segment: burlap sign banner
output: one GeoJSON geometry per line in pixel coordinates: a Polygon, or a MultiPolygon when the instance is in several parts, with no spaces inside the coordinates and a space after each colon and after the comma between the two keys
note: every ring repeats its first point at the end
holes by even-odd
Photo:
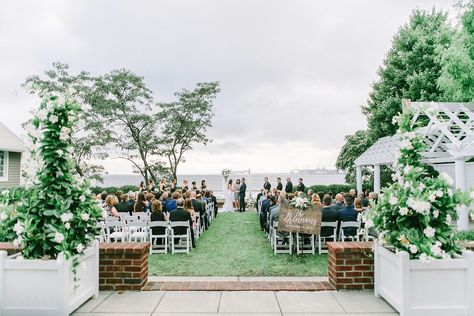
{"type": "Polygon", "coordinates": [[[279,217],[277,231],[282,232],[295,232],[318,235],[320,234],[322,215],[322,206],[311,206],[307,209],[303,211],[304,210],[297,209],[287,204],[282,204],[279,217]]]}

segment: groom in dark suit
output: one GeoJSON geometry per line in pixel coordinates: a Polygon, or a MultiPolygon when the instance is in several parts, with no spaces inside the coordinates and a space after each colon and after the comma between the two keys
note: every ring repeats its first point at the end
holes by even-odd
{"type": "Polygon", "coordinates": [[[245,178],[242,178],[242,182],[240,187],[239,190],[239,203],[240,201],[239,210],[241,212],[245,212],[245,201],[246,187],[245,178]]]}

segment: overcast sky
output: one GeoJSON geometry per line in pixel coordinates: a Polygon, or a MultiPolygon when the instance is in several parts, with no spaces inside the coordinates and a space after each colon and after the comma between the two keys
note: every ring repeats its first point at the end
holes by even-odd
{"type": "MultiPolygon", "coordinates": [[[[206,147],[196,146],[194,151],[186,155],[188,161],[180,167],[179,174],[219,173],[222,168],[251,169],[255,172],[286,172],[292,169],[318,166],[333,168],[345,136],[365,127],[366,122],[359,108],[367,99],[371,84],[398,28],[408,21],[411,10],[417,8],[450,10],[454,17],[453,1],[428,0],[316,1],[237,0],[109,1],[37,1],[1,0],[0,5],[0,120],[18,135],[24,135],[20,124],[29,118],[29,110],[38,105],[38,99],[25,93],[20,85],[28,75],[41,73],[57,61],[69,64],[73,73],[83,70],[98,74],[121,68],[127,68],[144,77],[158,102],[170,100],[174,92],[183,88],[192,89],[196,82],[220,80],[222,89],[215,102],[214,127],[208,131],[215,141],[206,147]]],[[[104,162],[109,173],[131,173],[131,166],[125,161],[109,160],[104,162]]]]}

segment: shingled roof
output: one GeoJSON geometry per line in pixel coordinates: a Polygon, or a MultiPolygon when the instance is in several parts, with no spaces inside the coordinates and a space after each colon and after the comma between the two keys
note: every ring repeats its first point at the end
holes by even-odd
{"type": "Polygon", "coordinates": [[[24,152],[26,149],[24,144],[21,138],[20,138],[11,131],[3,124],[0,121],[0,150],[2,151],[19,152],[24,152]]]}

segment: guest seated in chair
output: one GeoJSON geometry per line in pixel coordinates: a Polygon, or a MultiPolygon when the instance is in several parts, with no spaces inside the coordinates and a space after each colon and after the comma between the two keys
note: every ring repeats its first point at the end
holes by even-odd
{"type": "MultiPolygon", "coordinates": [[[[323,197],[322,221],[323,222],[337,222],[339,217],[338,216],[338,212],[335,210],[330,206],[332,201],[331,196],[327,194],[323,197]]],[[[323,227],[322,226],[320,235],[321,237],[330,236],[334,234],[334,230],[330,227],[323,227]]]]}
{"type": "MultiPolygon", "coordinates": [[[[150,220],[151,222],[158,221],[168,221],[167,214],[165,214],[162,210],[162,205],[160,201],[155,199],[152,203],[152,211],[150,216],[150,220]]],[[[164,235],[165,233],[165,227],[152,227],[152,234],[155,235],[164,235]]],[[[161,238],[156,241],[156,243],[160,245],[164,244],[164,240],[161,238]]]]}
{"type": "Polygon", "coordinates": [[[134,208],[134,204],[129,203],[129,198],[128,194],[122,194],[121,197],[121,202],[114,206],[119,213],[129,213],[131,216],[134,208]]]}
{"type": "Polygon", "coordinates": [[[339,211],[344,208],[344,203],[343,205],[344,197],[341,193],[337,193],[335,197],[335,202],[332,206],[332,207],[335,211],[339,211]]]}
{"type": "MultiPolygon", "coordinates": [[[[354,209],[354,205],[353,204],[354,200],[353,195],[349,194],[345,194],[344,199],[345,207],[339,211],[338,218],[340,222],[355,221],[357,221],[358,217],[358,212],[354,209]]],[[[344,234],[347,236],[355,236],[357,232],[356,228],[349,227],[344,230],[344,234]]]]}
{"type": "MultiPolygon", "coordinates": [[[[174,211],[170,213],[169,218],[170,222],[179,221],[188,221],[190,229],[192,246],[194,249],[195,245],[195,244],[192,219],[191,214],[191,213],[184,209],[184,199],[179,197],[176,201],[177,207],[174,211]]],[[[174,233],[177,234],[182,235],[186,234],[186,229],[181,227],[176,227],[178,228],[174,228],[174,233]]],[[[179,242],[179,238],[174,240],[176,241],[174,242],[179,242]]]]}

